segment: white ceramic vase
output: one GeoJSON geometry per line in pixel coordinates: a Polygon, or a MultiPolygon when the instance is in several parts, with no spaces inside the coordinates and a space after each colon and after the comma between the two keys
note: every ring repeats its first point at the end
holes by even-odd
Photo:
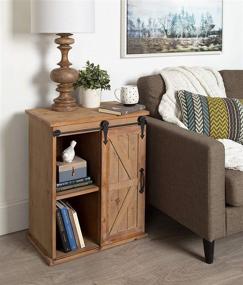
{"type": "Polygon", "coordinates": [[[81,105],[86,108],[98,108],[100,107],[101,95],[101,89],[88,89],[80,88],[79,95],[79,101],[80,105],[81,105]]]}

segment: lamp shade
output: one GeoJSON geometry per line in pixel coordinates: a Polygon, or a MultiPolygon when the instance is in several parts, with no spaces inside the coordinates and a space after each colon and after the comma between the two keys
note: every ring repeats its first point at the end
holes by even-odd
{"type": "Polygon", "coordinates": [[[94,32],[94,0],[31,0],[31,32],[34,33],[85,33],[94,32]]]}

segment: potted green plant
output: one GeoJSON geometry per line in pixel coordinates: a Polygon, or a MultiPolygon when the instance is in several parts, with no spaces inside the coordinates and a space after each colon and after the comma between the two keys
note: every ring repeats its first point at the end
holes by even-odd
{"type": "Polygon", "coordinates": [[[107,71],[100,69],[100,65],[96,65],[87,61],[86,64],[85,68],[79,71],[79,77],[74,86],[76,88],[80,87],[79,96],[79,100],[82,106],[88,108],[96,108],[100,107],[101,95],[102,90],[110,90],[111,86],[110,85],[110,78],[107,72],[107,71]]]}

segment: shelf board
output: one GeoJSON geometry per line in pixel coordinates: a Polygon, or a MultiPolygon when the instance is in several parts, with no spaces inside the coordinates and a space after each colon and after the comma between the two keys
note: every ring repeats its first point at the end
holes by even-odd
{"type": "Polygon", "coordinates": [[[66,260],[71,260],[80,256],[83,255],[93,252],[98,251],[99,247],[100,246],[96,243],[95,243],[89,239],[84,237],[85,247],[85,248],[80,249],[66,253],[58,250],[56,252],[56,258],[54,263],[61,263],[65,261],[66,260]]]}
{"type": "Polygon", "coordinates": [[[73,197],[87,194],[100,191],[99,190],[99,187],[94,184],[90,184],[92,185],[89,185],[81,187],[71,189],[59,192],[56,193],[56,200],[59,200],[73,197]]]}

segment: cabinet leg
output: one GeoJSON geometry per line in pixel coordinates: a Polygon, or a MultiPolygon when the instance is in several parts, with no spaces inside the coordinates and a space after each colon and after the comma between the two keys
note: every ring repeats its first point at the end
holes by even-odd
{"type": "Polygon", "coordinates": [[[213,241],[211,242],[204,239],[203,240],[204,251],[205,257],[205,262],[208,264],[212,264],[214,260],[214,247],[215,241],[213,241]]]}

